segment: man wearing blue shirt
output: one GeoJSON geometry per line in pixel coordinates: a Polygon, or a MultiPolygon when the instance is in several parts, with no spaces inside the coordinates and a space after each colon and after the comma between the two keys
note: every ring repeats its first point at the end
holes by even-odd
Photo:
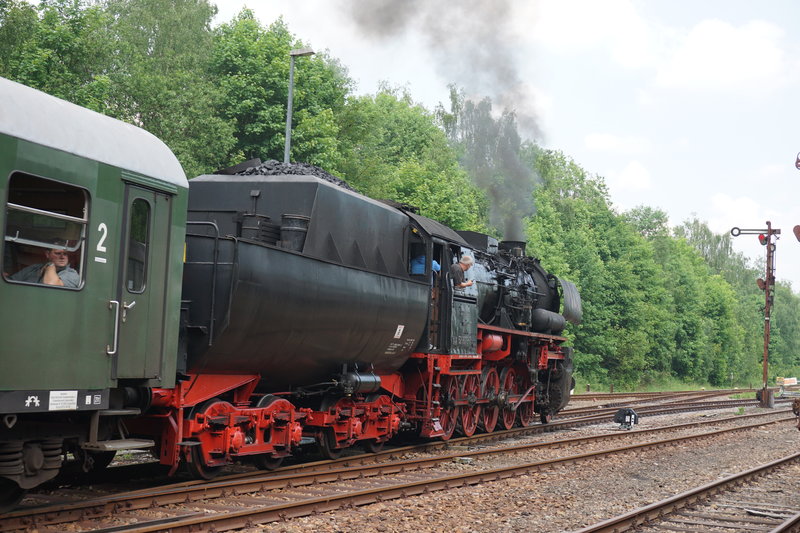
{"type": "Polygon", "coordinates": [[[68,253],[66,250],[59,248],[53,248],[44,253],[48,262],[31,265],[10,276],[11,280],[33,283],[37,283],[72,288],[78,288],[80,284],[80,276],[77,271],[70,267],[68,253]]]}

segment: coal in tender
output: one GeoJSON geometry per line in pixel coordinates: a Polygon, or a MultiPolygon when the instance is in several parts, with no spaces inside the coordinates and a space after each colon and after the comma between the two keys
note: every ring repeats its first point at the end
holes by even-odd
{"type": "Polygon", "coordinates": [[[236,172],[239,175],[263,175],[267,176],[276,175],[310,175],[324,180],[351,191],[358,192],[343,180],[335,176],[316,166],[305,163],[284,163],[274,160],[267,161],[236,172]]]}

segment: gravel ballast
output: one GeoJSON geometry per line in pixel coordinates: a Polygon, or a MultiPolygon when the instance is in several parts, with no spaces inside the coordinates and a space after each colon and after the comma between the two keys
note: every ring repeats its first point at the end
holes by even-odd
{"type": "MultiPolygon", "coordinates": [[[[628,453],[494,482],[394,500],[251,528],[246,531],[307,532],[351,532],[355,531],[468,533],[473,532],[553,532],[572,531],[618,515],[723,477],[795,453],[800,447],[800,433],[793,423],[763,425],[755,429],[730,433],[681,445],[628,453]]],[[[642,418],[637,429],[675,424],[711,417],[732,416],[736,411],[726,410],[642,418]]],[[[616,430],[617,425],[609,423],[560,433],[538,439],[568,438],[616,430]]],[[[509,460],[501,455],[468,464],[457,464],[459,469],[486,469],[506,464],[509,460]]],[[[562,448],[558,455],[570,455],[587,451],[562,448]]],[[[605,443],[602,448],[618,447],[623,443],[605,443]]],[[[663,439],[671,436],[661,433],[658,438],[663,439]]],[[[747,414],[760,410],[748,409],[747,414]]]]}

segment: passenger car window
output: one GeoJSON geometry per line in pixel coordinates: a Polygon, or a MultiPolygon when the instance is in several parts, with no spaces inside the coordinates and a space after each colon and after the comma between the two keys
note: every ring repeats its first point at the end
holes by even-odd
{"type": "Polygon", "coordinates": [[[126,275],[126,286],[128,291],[132,293],[139,293],[144,292],[147,272],[147,262],[149,243],[149,235],[151,207],[147,201],[141,198],[136,198],[131,205],[129,228],[128,257],[126,275]]]}
{"type": "Polygon", "coordinates": [[[50,263],[54,263],[59,277],[66,288],[79,288],[83,283],[84,247],[87,225],[89,204],[87,192],[80,188],[53,180],[16,172],[9,178],[4,238],[2,270],[4,277],[11,282],[53,285],[44,280],[43,269],[50,263]]]}

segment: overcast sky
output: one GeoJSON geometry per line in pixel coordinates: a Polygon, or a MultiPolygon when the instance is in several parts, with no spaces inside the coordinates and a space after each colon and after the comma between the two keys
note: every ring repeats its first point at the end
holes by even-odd
{"type": "MultiPolygon", "coordinates": [[[[746,1],[726,0],[519,0],[218,0],[218,22],[226,22],[247,5],[265,26],[282,15],[290,30],[308,45],[339,59],[357,84],[357,93],[375,93],[381,80],[407,89],[414,99],[432,110],[438,102],[448,102],[448,83],[455,83],[473,97],[491,96],[495,103],[513,102],[526,134],[546,147],[563,151],[589,172],[606,178],[614,207],[621,212],[641,204],[665,210],[673,226],[696,214],[720,234],[733,228],[765,228],[767,219],[783,231],[777,247],[776,275],[800,291],[800,247],[791,230],[800,221],[797,194],[800,176],[794,162],[800,149],[800,107],[796,98],[800,93],[800,2],[793,0],[746,1]]],[[[736,249],[751,257],[761,257],[764,251],[753,235],[734,238],[736,249]]]]}

